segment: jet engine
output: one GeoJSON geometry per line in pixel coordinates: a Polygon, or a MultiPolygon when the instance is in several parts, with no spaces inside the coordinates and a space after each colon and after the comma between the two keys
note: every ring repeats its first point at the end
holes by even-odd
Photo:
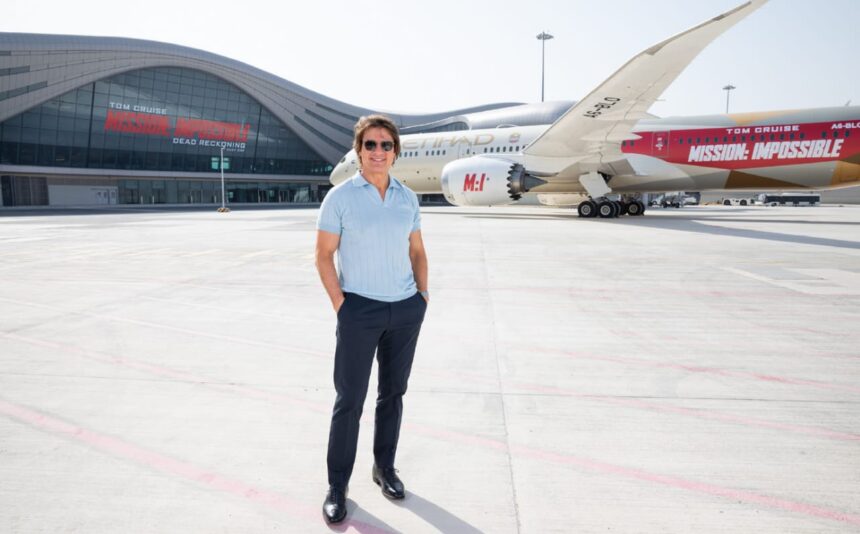
{"type": "Polygon", "coordinates": [[[445,197],[450,203],[460,206],[496,206],[516,203],[529,189],[546,182],[528,174],[521,164],[502,159],[476,156],[450,162],[442,169],[441,178],[442,189],[445,197]]]}

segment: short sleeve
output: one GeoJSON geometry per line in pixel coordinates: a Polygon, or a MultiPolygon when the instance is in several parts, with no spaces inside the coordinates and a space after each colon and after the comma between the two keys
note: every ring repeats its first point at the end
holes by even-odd
{"type": "Polygon", "coordinates": [[[421,229],[421,219],[420,214],[419,203],[417,199],[417,195],[412,193],[413,206],[414,214],[413,216],[412,233],[421,229]]]}
{"type": "Polygon", "coordinates": [[[341,235],[342,231],[342,211],[336,195],[330,192],[324,199],[320,208],[317,221],[317,229],[331,233],[341,235]]]}

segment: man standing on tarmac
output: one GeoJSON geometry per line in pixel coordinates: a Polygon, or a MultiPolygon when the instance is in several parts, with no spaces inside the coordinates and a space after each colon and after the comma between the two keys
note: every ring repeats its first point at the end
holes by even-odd
{"type": "Polygon", "coordinates": [[[404,499],[405,490],[394,466],[402,413],[402,398],[405,393],[419,333],[429,300],[427,259],[421,234],[419,207],[416,194],[388,174],[401,149],[397,126],[388,117],[373,115],[359,119],[355,127],[354,148],[359,158],[361,172],[330,190],[321,206],[317,225],[316,266],[337,316],[337,342],[334,366],[334,383],[337,394],[331,420],[327,459],[329,489],[323,505],[323,513],[327,523],[338,523],[346,517],[346,494],[355,459],[360,419],[374,357],[378,360],[378,393],[375,416],[373,481],[381,487],[383,495],[391,499],[404,499]],[[337,252],[337,270],[333,260],[337,252]]]}

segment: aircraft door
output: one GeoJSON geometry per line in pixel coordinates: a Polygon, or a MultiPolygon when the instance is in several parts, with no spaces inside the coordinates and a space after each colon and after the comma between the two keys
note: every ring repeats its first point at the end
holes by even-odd
{"type": "Polygon", "coordinates": [[[465,135],[459,138],[456,144],[451,147],[455,154],[454,159],[467,158],[473,156],[481,151],[477,144],[475,145],[469,142],[465,135]]]}
{"type": "Polygon", "coordinates": [[[656,157],[665,158],[669,155],[669,144],[670,132],[667,131],[652,132],[651,154],[656,157]]]}
{"type": "Polygon", "coordinates": [[[458,143],[451,148],[455,151],[455,159],[466,157],[473,155],[472,145],[468,143],[458,143]]]}

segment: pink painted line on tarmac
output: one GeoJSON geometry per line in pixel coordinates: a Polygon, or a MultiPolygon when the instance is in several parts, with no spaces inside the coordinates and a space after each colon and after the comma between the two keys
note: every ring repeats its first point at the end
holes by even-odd
{"type": "MultiPolygon", "coordinates": [[[[16,334],[2,334],[3,337],[25,343],[68,352],[93,361],[121,366],[159,376],[201,384],[214,389],[237,394],[250,398],[302,406],[318,413],[330,413],[331,408],[329,404],[311,401],[301,397],[269,392],[237,384],[226,384],[178,370],[146,363],[123,357],[76,347],[67,344],[37,339],[16,334]]],[[[581,393],[572,390],[524,382],[514,382],[510,384],[513,388],[537,393],[556,394],[658,412],[673,413],[696,418],[721,421],[749,426],[775,429],[822,438],[844,441],[860,441],[860,435],[835,431],[822,428],[778,422],[706,410],[669,406],[640,400],[581,393]]],[[[423,370],[425,374],[459,379],[466,378],[489,385],[497,385],[498,379],[479,375],[428,370],[423,370]]]]}
{"type": "MultiPolygon", "coordinates": [[[[530,457],[561,464],[576,465],[601,472],[634,478],[690,491],[728,498],[805,515],[824,518],[845,523],[860,525],[860,516],[826,508],[731,488],[671,476],[652,473],[640,469],[623,467],[605,462],[518,445],[509,446],[506,442],[494,439],[407,422],[406,426],[421,434],[435,438],[503,452],[510,451],[530,457]]],[[[293,401],[298,400],[287,396],[258,391],[248,387],[227,385],[223,388],[242,394],[270,400],[293,401]]],[[[176,372],[168,369],[168,375],[188,379],[191,375],[176,372]]],[[[38,340],[40,344],[51,347],[69,349],[58,344],[38,340]]],[[[165,369],[145,364],[139,369],[154,371],[165,369]]],[[[204,380],[194,380],[209,386],[221,387],[222,385],[204,380]]],[[[3,336],[24,341],[28,339],[10,333],[3,336]]],[[[311,403],[314,409],[320,411],[325,409],[321,403],[311,403]]],[[[122,363],[115,358],[103,360],[109,363],[122,363]]],[[[0,401],[0,412],[4,412],[4,401],[0,401]]],[[[487,382],[496,382],[485,377],[479,377],[487,382]]],[[[76,350],[87,354],[92,351],[76,350]]],[[[583,397],[595,398],[584,394],[583,397]]]]}
{"type": "Polygon", "coordinates": [[[860,441],[860,435],[829,430],[815,427],[770,421],[757,418],[724,413],[713,411],[670,406],[640,400],[594,395],[582,395],[584,397],[606,403],[636,407],[650,411],[672,413],[709,420],[713,420],[739,424],[747,426],[766,428],[787,431],[792,433],[808,435],[816,437],[841,441],[860,441]]]}
{"type": "Polygon", "coordinates": [[[762,506],[768,508],[860,526],[860,515],[852,514],[833,509],[771,496],[668,475],[659,474],[640,469],[626,467],[606,462],[519,445],[508,446],[506,442],[490,438],[437,429],[421,425],[407,424],[408,428],[424,435],[443,440],[478,446],[502,452],[508,451],[528,457],[563,465],[572,465],[606,474],[644,481],[690,492],[705,494],[762,506]]]}
{"type": "Polygon", "coordinates": [[[515,349],[526,352],[533,352],[552,353],[576,359],[585,359],[632,365],[643,367],[676,369],[694,373],[710,374],[724,377],[748,379],[794,385],[800,385],[832,390],[842,390],[860,393],[860,387],[851,385],[826,382],[814,380],[795,378],[743,371],[736,371],[714,367],[689,365],[670,362],[654,362],[640,359],[598,355],[569,351],[530,347],[522,347],[515,349]]]}
{"type": "Polygon", "coordinates": [[[121,317],[105,314],[69,310],[61,307],[0,297],[0,300],[19,305],[46,309],[76,315],[142,326],[162,330],[166,330],[234,343],[275,349],[285,352],[301,353],[322,358],[331,358],[331,353],[314,350],[280,345],[251,339],[225,335],[190,329],[164,324],[121,317]]]}
{"type": "Polygon", "coordinates": [[[213,389],[229,392],[236,393],[242,396],[276,402],[285,402],[290,404],[299,405],[318,412],[330,412],[331,406],[305,399],[300,397],[268,392],[237,384],[232,384],[213,381],[208,378],[177,370],[168,367],[145,363],[131,359],[102,352],[84,349],[63,343],[43,340],[15,334],[0,334],[3,337],[20,342],[67,352],[97,362],[125,367],[158,376],[204,385],[213,389]]]}
{"type": "Polygon", "coordinates": [[[512,387],[542,393],[554,393],[592,400],[604,403],[633,407],[655,412],[672,413],[709,420],[714,420],[740,424],[747,426],[784,430],[789,432],[842,441],[860,441],[860,435],[856,434],[834,431],[817,427],[770,421],[762,419],[719,412],[715,411],[671,406],[635,399],[574,392],[570,390],[519,382],[513,382],[512,387]]]}
{"type": "Polygon", "coordinates": [[[598,395],[586,395],[586,397],[600,402],[630,406],[651,411],[674,413],[687,416],[739,424],[747,426],[783,430],[793,433],[840,441],[860,441],[860,434],[854,434],[810,426],[790,424],[743,416],[690,408],[684,408],[673,406],[665,406],[651,402],[632,399],[602,397],[598,395]]]}
{"type": "MultiPolygon", "coordinates": [[[[860,434],[844,433],[823,428],[770,421],[762,419],[708,410],[687,408],[672,406],[630,398],[581,393],[570,389],[519,381],[507,382],[506,392],[523,391],[543,394],[558,395],[575,398],[592,400],[604,403],[641,409],[655,412],[670,413],[707,420],[714,420],[747,426],[773,429],[822,438],[843,441],[860,441],[860,434]]],[[[459,380],[466,378],[471,381],[488,385],[498,385],[498,379],[479,375],[432,370],[422,370],[422,373],[459,380]]]]}
{"type": "Polygon", "coordinates": [[[514,452],[563,464],[573,465],[597,471],[645,481],[687,491],[705,494],[781,510],[797,514],[826,519],[842,523],[860,526],[860,515],[852,514],[829,508],[766,495],[668,475],[664,475],[575,456],[550,452],[523,446],[515,446],[510,449],[514,452]]]}
{"type": "MultiPolygon", "coordinates": [[[[0,399],[0,413],[37,429],[83,444],[100,451],[167,474],[193,482],[217,491],[230,494],[313,523],[323,523],[320,509],[269,490],[248,484],[244,482],[141,447],[117,438],[86,429],[29,408],[0,399]]],[[[351,527],[362,533],[386,533],[391,532],[376,526],[351,519],[338,527],[345,529],[351,527]]]]}
{"type": "MultiPolygon", "coordinates": [[[[540,294],[545,293],[556,297],[561,293],[565,293],[571,296],[582,295],[592,295],[605,296],[607,290],[602,288],[568,287],[559,288],[558,286],[544,287],[537,286],[529,287],[520,285],[511,287],[493,286],[489,290],[501,292],[514,292],[516,297],[524,292],[540,294]]],[[[766,298],[774,297],[774,292],[755,292],[708,290],[690,290],[686,287],[683,294],[693,296],[718,297],[748,297],[752,296],[766,298]]],[[[665,296],[665,289],[660,287],[650,288],[636,286],[636,293],[643,295],[651,294],[665,296]]],[[[445,291],[457,292],[468,291],[475,291],[475,287],[464,287],[446,286],[445,291]]]]}
{"type": "MultiPolygon", "coordinates": [[[[243,315],[264,317],[281,321],[291,321],[298,322],[300,321],[322,323],[320,324],[331,325],[331,319],[318,319],[305,316],[266,313],[243,310],[234,310],[234,312],[243,315]]],[[[140,299],[169,304],[175,306],[183,306],[198,309],[202,309],[223,311],[223,306],[193,303],[179,300],[169,299],[143,295],[136,298],[140,299]]]]}

